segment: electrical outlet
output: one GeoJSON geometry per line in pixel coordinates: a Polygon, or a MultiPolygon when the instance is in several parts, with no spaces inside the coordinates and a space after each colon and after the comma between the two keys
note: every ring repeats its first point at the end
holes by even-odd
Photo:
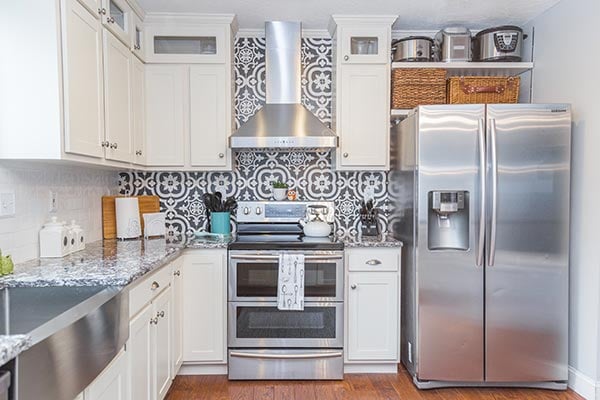
{"type": "Polygon", "coordinates": [[[15,215],[15,191],[5,192],[0,193],[0,217],[9,217],[15,215]]]}
{"type": "Polygon", "coordinates": [[[58,208],[58,197],[56,192],[52,191],[50,191],[49,204],[49,211],[50,213],[54,213],[57,212],[58,208]]]}

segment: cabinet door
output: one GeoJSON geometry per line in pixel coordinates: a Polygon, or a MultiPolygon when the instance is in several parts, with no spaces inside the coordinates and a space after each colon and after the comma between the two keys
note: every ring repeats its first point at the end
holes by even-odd
{"type": "Polygon", "coordinates": [[[399,334],[398,329],[399,318],[398,274],[386,272],[357,272],[349,274],[348,317],[348,361],[394,361],[398,359],[399,334]]]}
{"type": "Polygon", "coordinates": [[[85,400],[128,400],[128,375],[127,357],[125,352],[121,352],[97,378],[85,389],[84,394],[85,400]]]}
{"type": "Polygon", "coordinates": [[[131,80],[132,90],[131,94],[132,100],[132,130],[133,154],[132,159],[135,164],[141,165],[145,165],[146,159],[145,119],[144,113],[145,109],[144,100],[145,102],[144,77],[144,65],[137,57],[131,56],[131,80]]]}
{"type": "Polygon", "coordinates": [[[152,363],[152,353],[153,349],[152,344],[153,324],[154,326],[153,317],[154,319],[152,304],[147,304],[138,315],[130,321],[130,333],[127,348],[129,363],[130,385],[131,399],[152,399],[152,376],[153,372],[152,363]]]}
{"type": "Polygon", "coordinates": [[[227,301],[226,294],[226,251],[213,250],[189,254],[185,256],[182,274],[185,278],[182,282],[183,290],[183,342],[184,362],[209,362],[224,363],[226,359],[226,305],[227,301]]]}
{"type": "Polygon", "coordinates": [[[339,111],[338,134],[340,138],[340,145],[336,158],[339,169],[389,169],[389,163],[389,65],[344,65],[339,68],[341,83],[338,92],[338,103],[339,111]]]}
{"type": "Polygon", "coordinates": [[[133,12],[125,0],[102,0],[103,4],[103,11],[102,9],[103,16],[102,20],[104,25],[121,41],[129,48],[131,41],[130,33],[131,25],[131,20],[133,12]]]}
{"type": "Polygon", "coordinates": [[[230,102],[229,79],[225,65],[199,65],[190,67],[190,158],[192,166],[203,167],[226,167],[228,163],[227,141],[230,133],[230,112],[227,112],[230,102]]]}
{"type": "Polygon", "coordinates": [[[231,56],[230,24],[211,24],[207,23],[193,26],[180,24],[162,25],[148,25],[145,30],[146,44],[145,61],[153,63],[181,63],[222,64],[227,63],[231,56]]]}
{"type": "Polygon", "coordinates": [[[130,33],[131,37],[131,50],[136,56],[142,60],[144,60],[145,43],[144,40],[144,32],[142,20],[134,13],[132,13],[130,33]]]}
{"type": "Polygon", "coordinates": [[[182,274],[182,259],[180,258],[174,262],[173,269],[173,277],[171,285],[172,289],[172,355],[172,376],[174,377],[177,373],[183,361],[183,348],[182,325],[183,307],[182,303],[183,297],[183,291],[182,282],[184,278],[182,274]]]}
{"type": "Polygon", "coordinates": [[[338,38],[340,49],[341,62],[345,64],[386,64],[390,62],[389,47],[389,38],[391,31],[389,25],[358,24],[354,26],[346,26],[339,28],[338,38]]]}
{"type": "Polygon", "coordinates": [[[102,33],[104,37],[104,67],[106,140],[108,144],[105,155],[107,159],[126,162],[130,162],[132,158],[132,145],[131,130],[132,126],[131,99],[132,87],[130,79],[131,58],[129,49],[124,45],[112,34],[106,30],[102,33]]]}
{"type": "Polygon", "coordinates": [[[165,396],[170,386],[172,378],[171,373],[171,312],[171,288],[169,287],[159,294],[153,302],[154,315],[158,320],[154,327],[155,332],[154,339],[153,353],[154,359],[154,376],[155,388],[154,392],[157,399],[163,399],[165,396]]]}
{"type": "Polygon", "coordinates": [[[186,103],[184,99],[186,81],[185,76],[186,67],[175,65],[146,65],[145,74],[146,116],[145,120],[147,161],[147,166],[184,166],[184,149],[185,137],[184,118],[185,112],[184,108],[186,103]]]}
{"type": "Polygon", "coordinates": [[[100,18],[102,14],[101,7],[102,9],[102,0],[79,0],[80,3],[86,7],[89,11],[95,18],[100,19],[100,18]]]}
{"type": "Polygon", "coordinates": [[[102,144],[104,137],[103,69],[102,62],[102,28],[99,20],[76,0],[65,0],[65,20],[63,36],[64,102],[64,116],[65,132],[64,142],[65,152],[101,158],[104,154],[102,144]]]}

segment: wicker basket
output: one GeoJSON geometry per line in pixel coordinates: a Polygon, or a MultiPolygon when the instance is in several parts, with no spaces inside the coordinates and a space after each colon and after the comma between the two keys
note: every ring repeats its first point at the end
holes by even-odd
{"type": "Polygon", "coordinates": [[[391,101],[393,109],[411,109],[419,105],[446,104],[446,71],[443,69],[436,69],[402,68],[392,69],[392,97],[391,101]]]}
{"type": "Polygon", "coordinates": [[[520,84],[520,77],[453,77],[448,80],[448,104],[461,104],[518,103],[520,84]]]}

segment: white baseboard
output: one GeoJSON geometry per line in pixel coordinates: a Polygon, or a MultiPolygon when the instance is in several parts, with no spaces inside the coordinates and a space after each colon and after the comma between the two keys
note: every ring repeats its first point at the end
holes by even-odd
{"type": "Polygon", "coordinates": [[[596,382],[591,378],[574,368],[570,366],[569,371],[568,385],[569,387],[587,400],[593,400],[600,399],[600,383],[596,382]]]}
{"type": "Polygon", "coordinates": [[[344,373],[398,373],[398,364],[394,363],[384,363],[376,364],[370,363],[372,364],[344,364],[344,373]]]}
{"type": "Polygon", "coordinates": [[[222,364],[218,365],[214,364],[186,364],[184,363],[178,371],[177,375],[227,375],[228,371],[226,364],[222,364]]]}

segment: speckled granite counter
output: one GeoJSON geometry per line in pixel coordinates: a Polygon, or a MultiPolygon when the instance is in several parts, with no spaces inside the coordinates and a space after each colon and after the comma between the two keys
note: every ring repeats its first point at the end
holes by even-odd
{"type": "Polygon", "coordinates": [[[388,235],[383,235],[379,237],[349,237],[341,238],[344,242],[345,248],[360,248],[381,247],[385,248],[402,247],[404,243],[388,235]]]}
{"type": "Polygon", "coordinates": [[[17,355],[26,350],[31,346],[31,338],[26,335],[0,335],[0,366],[6,363],[17,356],[17,355]]]}

